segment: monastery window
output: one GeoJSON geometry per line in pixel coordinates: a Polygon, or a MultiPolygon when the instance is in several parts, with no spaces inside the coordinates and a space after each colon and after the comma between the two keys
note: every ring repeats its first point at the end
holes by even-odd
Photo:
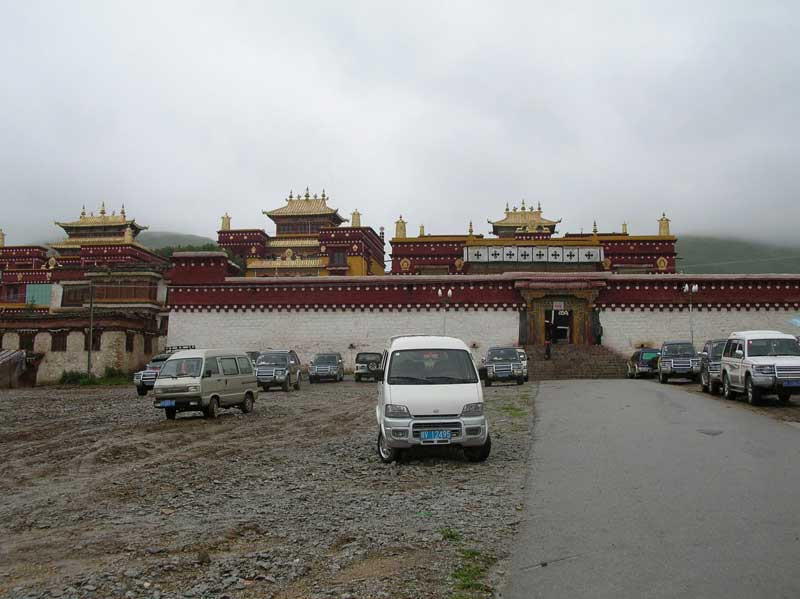
{"type": "Polygon", "coordinates": [[[20,349],[29,352],[33,352],[34,348],[35,333],[31,332],[24,333],[19,333],[19,345],[20,349]]]}
{"type": "Polygon", "coordinates": [[[67,341],[68,331],[59,331],[51,333],[51,351],[56,352],[63,352],[67,351],[67,341]]]}
{"type": "MultiPolygon", "coordinates": [[[[94,330],[92,334],[92,351],[100,351],[101,345],[102,331],[98,330],[94,330]]],[[[84,334],[84,351],[89,351],[89,334],[88,329],[84,334]]]]}
{"type": "Polygon", "coordinates": [[[333,250],[330,254],[330,264],[336,266],[343,266],[347,265],[346,251],[342,250],[333,250]]]}
{"type": "Polygon", "coordinates": [[[5,301],[10,302],[18,302],[20,297],[20,285],[7,285],[5,289],[5,301]]]}
{"type": "Polygon", "coordinates": [[[125,340],[125,352],[130,353],[134,351],[134,345],[135,335],[131,332],[127,332],[125,340]]]}
{"type": "Polygon", "coordinates": [[[88,286],[82,285],[66,285],[63,287],[62,306],[81,306],[86,301],[88,301],[88,294],[89,290],[88,286]]]}

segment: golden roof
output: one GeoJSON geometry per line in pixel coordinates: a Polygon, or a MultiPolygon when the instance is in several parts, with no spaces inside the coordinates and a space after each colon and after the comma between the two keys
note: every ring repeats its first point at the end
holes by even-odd
{"type": "Polygon", "coordinates": [[[260,259],[251,259],[247,259],[247,269],[277,269],[306,268],[324,268],[323,260],[318,258],[286,260],[260,259]]]}
{"type": "Polygon", "coordinates": [[[116,236],[114,237],[78,238],[70,238],[54,243],[49,243],[48,246],[54,249],[59,249],[74,248],[84,246],[107,245],[132,245],[149,251],[153,251],[138,242],[125,240],[123,237],[116,236]]]}
{"type": "Polygon", "coordinates": [[[78,220],[69,222],[55,222],[55,224],[63,228],[86,227],[93,227],[109,225],[126,225],[137,231],[145,230],[148,227],[139,225],[132,219],[128,220],[126,216],[124,205],[122,205],[120,213],[107,214],[104,203],[102,203],[98,216],[93,213],[87,214],[84,205],[78,220]]]}
{"type": "Polygon", "coordinates": [[[534,232],[539,226],[546,227],[552,227],[560,223],[561,219],[557,221],[549,220],[542,217],[541,203],[536,209],[526,207],[523,199],[520,210],[516,207],[510,209],[506,204],[505,217],[497,221],[487,221],[494,226],[526,228],[534,232]]]}
{"type": "Polygon", "coordinates": [[[286,199],[287,205],[277,209],[269,211],[263,211],[263,214],[269,217],[334,215],[342,222],[347,222],[338,213],[336,209],[327,206],[327,201],[329,198],[324,191],[319,198],[315,193],[312,197],[307,187],[304,197],[299,195],[295,198],[291,191],[288,198],[286,199]]]}

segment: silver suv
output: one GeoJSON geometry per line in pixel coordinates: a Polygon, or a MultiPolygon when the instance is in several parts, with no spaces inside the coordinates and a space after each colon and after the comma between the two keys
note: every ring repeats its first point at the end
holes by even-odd
{"type": "Polygon", "coordinates": [[[301,366],[299,358],[294,350],[269,350],[260,354],[256,362],[256,377],[258,385],[266,392],[273,386],[280,386],[286,393],[292,388],[299,391],[301,380],[301,366]]]}
{"type": "Polygon", "coordinates": [[[775,331],[742,331],[731,334],[726,343],[722,356],[722,377],[723,393],[726,399],[734,399],[738,393],[744,392],[749,404],[758,404],[764,395],[776,394],[781,402],[787,402],[792,395],[800,394],[800,344],[795,337],[775,331]]]}

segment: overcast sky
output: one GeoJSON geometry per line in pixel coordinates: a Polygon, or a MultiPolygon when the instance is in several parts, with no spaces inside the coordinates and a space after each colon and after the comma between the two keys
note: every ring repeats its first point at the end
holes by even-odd
{"type": "Polygon", "coordinates": [[[290,190],[326,191],[344,217],[358,207],[366,224],[392,232],[401,212],[413,234],[422,222],[430,234],[465,233],[470,220],[485,234],[487,218],[501,218],[505,203],[541,202],[546,218],[564,218],[559,232],[589,231],[595,218],[602,231],[618,230],[628,220],[631,234],[654,234],[662,210],[672,219],[673,233],[732,233],[763,239],[794,240],[800,220],[800,5],[795,2],[593,2],[298,2],[56,1],[0,0],[0,223],[9,244],[60,238],[52,221],[77,218],[81,205],[96,210],[102,200],[155,230],[172,230],[215,237],[220,215],[229,210],[234,228],[273,227],[260,212],[281,206],[290,190]]]}

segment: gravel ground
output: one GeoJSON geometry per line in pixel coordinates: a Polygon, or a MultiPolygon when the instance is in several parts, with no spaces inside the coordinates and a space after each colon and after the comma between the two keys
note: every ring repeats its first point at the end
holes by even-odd
{"type": "Polygon", "coordinates": [[[375,452],[374,384],[304,384],[302,391],[261,393],[253,414],[226,409],[216,422],[186,414],[167,422],[160,410],[152,409],[151,397],[138,398],[133,388],[77,389],[43,388],[0,392],[0,597],[176,597],[369,598],[491,597],[504,576],[507,547],[522,516],[521,507],[536,385],[496,387],[484,390],[494,440],[492,456],[483,464],[469,464],[455,448],[412,453],[402,464],[382,465],[375,452]]]}

